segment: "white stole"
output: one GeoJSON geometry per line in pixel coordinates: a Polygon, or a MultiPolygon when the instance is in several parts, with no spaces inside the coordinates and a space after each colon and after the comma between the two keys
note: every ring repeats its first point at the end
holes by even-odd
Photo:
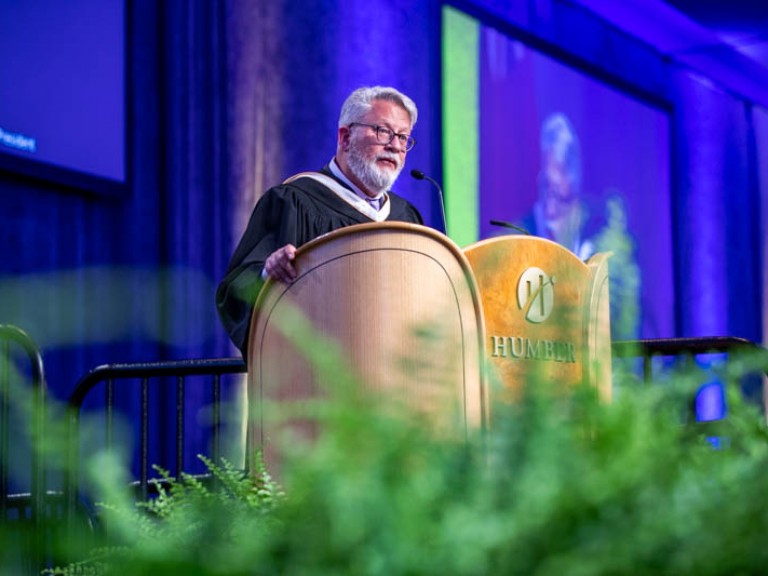
{"type": "Polygon", "coordinates": [[[313,179],[329,189],[339,197],[358,211],[372,220],[376,222],[382,222],[386,220],[390,213],[391,206],[389,197],[385,192],[384,196],[385,200],[379,211],[376,210],[365,200],[350,190],[338,183],[335,179],[318,172],[303,172],[287,178],[282,184],[288,184],[300,178],[307,177],[313,179]]]}

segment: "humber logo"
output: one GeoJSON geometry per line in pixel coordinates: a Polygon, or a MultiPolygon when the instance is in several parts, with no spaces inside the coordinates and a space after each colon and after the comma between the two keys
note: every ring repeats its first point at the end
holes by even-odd
{"type": "Polygon", "coordinates": [[[518,307],[524,313],[526,320],[532,323],[540,323],[545,321],[551,313],[554,305],[554,292],[555,276],[550,277],[542,269],[535,267],[530,267],[523,272],[517,284],[517,295],[518,307]]]}
{"type": "MultiPolygon", "coordinates": [[[[556,362],[573,364],[577,362],[575,345],[571,342],[539,339],[515,336],[490,335],[490,349],[492,358],[507,358],[513,361],[537,361],[556,362]]],[[[530,267],[522,273],[517,284],[517,302],[527,321],[533,323],[542,323],[551,315],[554,305],[554,286],[556,282],[555,276],[550,276],[538,267],[530,267]]]]}

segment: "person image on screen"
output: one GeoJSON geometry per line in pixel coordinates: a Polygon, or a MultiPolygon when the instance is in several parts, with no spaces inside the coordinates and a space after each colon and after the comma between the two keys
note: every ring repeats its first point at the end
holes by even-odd
{"type": "Polygon", "coordinates": [[[538,187],[538,197],[533,209],[534,227],[535,234],[557,242],[575,253],[580,259],[585,260],[594,253],[593,243],[583,237],[584,227],[586,223],[586,211],[581,198],[581,153],[578,137],[567,117],[561,113],[554,113],[547,117],[542,124],[540,137],[541,165],[537,183],[538,187]]]}
{"type": "Polygon", "coordinates": [[[635,258],[634,242],[627,225],[626,207],[621,192],[614,189],[604,192],[604,206],[588,221],[590,214],[582,190],[582,159],[579,139],[569,119],[563,113],[555,113],[548,116],[542,124],[540,139],[541,165],[538,180],[538,199],[534,207],[534,227],[536,234],[552,240],[571,250],[582,260],[586,260],[598,251],[611,253],[610,266],[610,282],[611,332],[613,338],[634,339],[639,335],[639,301],[640,271],[635,258]]]}
{"type": "Polygon", "coordinates": [[[336,154],[320,172],[301,173],[266,191],[256,204],[246,229],[231,259],[225,276],[217,288],[216,303],[220,318],[231,339],[245,356],[247,348],[247,338],[254,302],[263,281],[267,278],[290,284],[297,277],[294,262],[297,248],[321,235],[346,226],[370,222],[399,221],[423,224],[423,218],[412,204],[390,190],[404,166],[407,153],[415,144],[412,131],[417,119],[417,107],[408,96],[391,87],[361,87],[349,95],[342,106],[338,123],[336,154]]]}

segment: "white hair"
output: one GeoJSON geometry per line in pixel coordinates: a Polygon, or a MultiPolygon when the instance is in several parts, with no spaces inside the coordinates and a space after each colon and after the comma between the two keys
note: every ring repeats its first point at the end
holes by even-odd
{"type": "Polygon", "coordinates": [[[393,102],[405,109],[410,118],[411,130],[416,123],[418,114],[417,108],[413,100],[393,87],[374,86],[358,88],[349,95],[342,106],[340,114],[338,127],[346,126],[363,118],[372,108],[374,101],[381,100],[393,102]]]}
{"type": "Polygon", "coordinates": [[[543,160],[549,154],[565,168],[566,172],[577,190],[581,187],[581,156],[579,139],[571,123],[564,114],[558,112],[552,114],[546,118],[542,125],[540,142],[543,160]]]}

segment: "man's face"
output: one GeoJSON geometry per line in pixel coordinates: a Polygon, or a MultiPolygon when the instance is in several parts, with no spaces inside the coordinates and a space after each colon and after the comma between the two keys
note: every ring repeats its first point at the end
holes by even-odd
{"type": "Polygon", "coordinates": [[[573,206],[576,199],[571,180],[563,164],[556,159],[549,155],[539,176],[539,195],[545,218],[550,219],[562,218],[573,206]]]}
{"type": "MultiPolygon", "coordinates": [[[[369,192],[378,193],[390,189],[403,167],[406,154],[405,148],[396,136],[389,144],[382,144],[379,140],[375,129],[369,126],[355,124],[348,129],[345,153],[348,165],[353,174],[369,192]]],[[[407,111],[394,102],[378,100],[373,103],[372,109],[362,118],[358,122],[387,128],[398,134],[410,134],[410,118],[407,111]]]]}

